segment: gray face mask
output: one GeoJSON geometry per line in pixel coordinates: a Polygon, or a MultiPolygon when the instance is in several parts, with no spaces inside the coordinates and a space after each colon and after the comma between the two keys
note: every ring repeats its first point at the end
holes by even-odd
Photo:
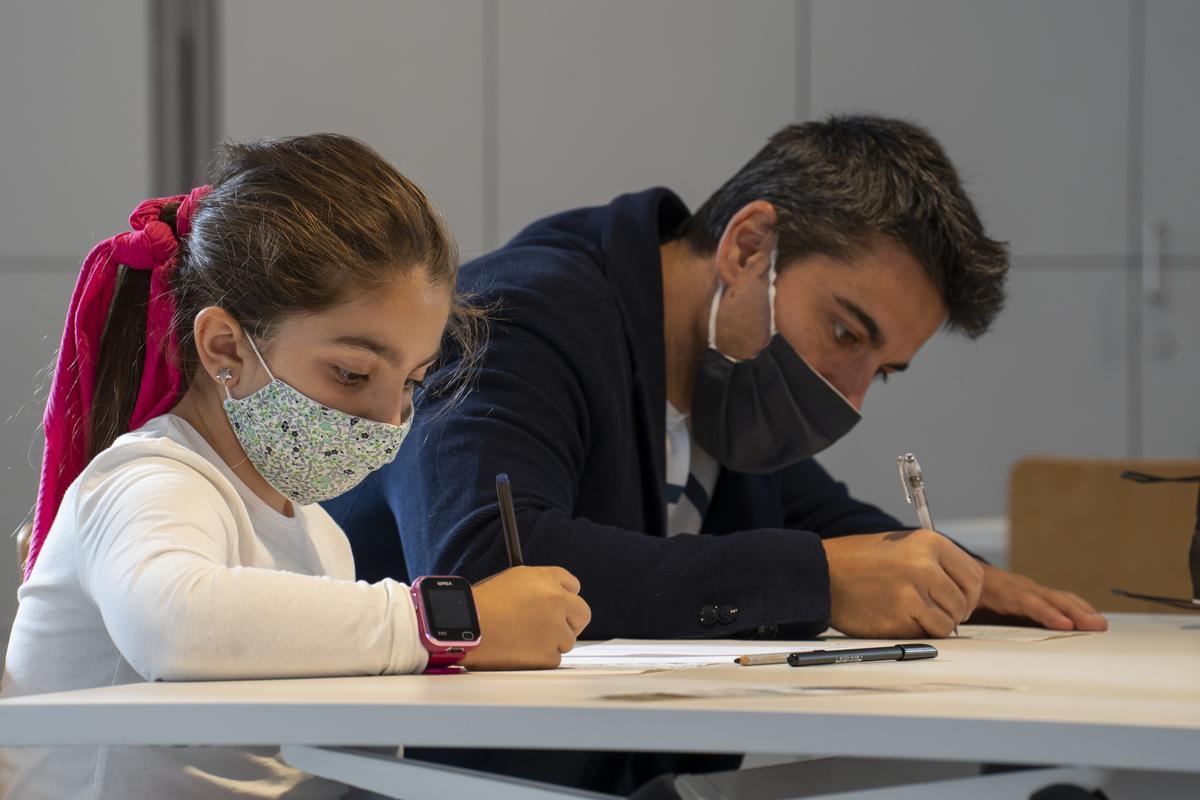
{"type": "Polygon", "coordinates": [[[717,311],[724,287],[717,289],[710,311],[708,343],[697,372],[692,403],[692,433],[699,445],[725,467],[739,472],[767,474],[811,457],[847,434],[862,417],[845,396],[809,366],[776,331],[774,313],[777,250],[771,254],[768,296],[771,338],[767,346],[752,358],[740,361],[720,353],[714,344],[717,311]]]}
{"type": "Polygon", "coordinates": [[[360,483],[368,474],[393,460],[412,425],[413,414],[400,426],[364,419],[326,406],[308,397],[273,375],[252,339],[246,339],[271,380],[264,387],[242,399],[234,399],[227,388],[223,406],[237,437],[250,461],[263,478],[282,494],[298,505],[306,505],[339,496],[360,483]]]}

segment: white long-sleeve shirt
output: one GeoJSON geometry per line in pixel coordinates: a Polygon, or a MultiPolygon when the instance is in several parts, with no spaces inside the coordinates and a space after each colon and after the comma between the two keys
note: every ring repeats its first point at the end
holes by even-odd
{"type": "MultiPolygon", "coordinates": [[[[194,428],[177,416],[165,415],[120,438],[91,462],[68,490],[29,580],[22,585],[0,693],[3,697],[158,680],[207,680],[420,672],[428,659],[417,637],[415,612],[407,587],[394,581],[355,582],[352,554],[344,533],[317,504],[301,507],[289,518],[269,507],[240,481],[194,428]]],[[[14,748],[0,751],[0,786],[10,798],[173,798],[239,797],[304,799],[338,797],[346,788],[308,776],[284,764],[275,749],[105,747],[101,748],[14,748]]]]}

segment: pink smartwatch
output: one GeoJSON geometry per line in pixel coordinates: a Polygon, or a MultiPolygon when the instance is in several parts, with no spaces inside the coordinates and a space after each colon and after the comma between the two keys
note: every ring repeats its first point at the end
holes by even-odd
{"type": "Polygon", "coordinates": [[[464,578],[453,576],[423,576],[413,582],[410,589],[416,611],[420,641],[429,653],[427,673],[444,673],[462,671],[455,665],[480,644],[481,634],[470,583],[464,578]]]}

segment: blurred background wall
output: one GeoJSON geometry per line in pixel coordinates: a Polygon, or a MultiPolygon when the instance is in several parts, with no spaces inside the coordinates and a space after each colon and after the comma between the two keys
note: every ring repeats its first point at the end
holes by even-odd
{"type": "MultiPolygon", "coordinates": [[[[941,139],[964,175],[993,235],[1011,242],[1013,257],[1009,305],[993,332],[977,342],[939,335],[920,353],[912,370],[869,394],[863,424],[820,459],[860,495],[909,520],[895,473],[895,455],[913,449],[925,465],[933,507],[949,531],[1003,561],[1007,473],[1026,454],[1200,458],[1200,100],[1194,81],[1200,73],[1200,4],[1184,0],[879,0],[467,0],[439,1],[197,0],[20,0],[0,5],[0,519],[6,531],[19,524],[33,502],[41,447],[37,434],[46,379],[79,263],[92,243],[119,230],[140,198],[187,189],[214,141],[327,130],[362,137],[429,190],[449,218],[466,259],[496,246],[538,216],[657,184],[672,187],[694,208],[783,125],[840,111],[874,111],[920,121],[941,139]]],[[[0,637],[6,637],[18,583],[15,549],[0,547],[0,637]]]]}

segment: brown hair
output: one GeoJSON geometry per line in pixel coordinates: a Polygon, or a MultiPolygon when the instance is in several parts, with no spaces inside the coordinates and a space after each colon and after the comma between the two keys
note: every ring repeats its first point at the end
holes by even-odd
{"type": "MultiPolygon", "coordinates": [[[[181,239],[170,283],[177,310],[173,325],[185,390],[200,368],[193,338],[193,321],[200,310],[213,305],[225,309],[253,336],[269,339],[274,325],[290,314],[320,312],[391,282],[395,277],[419,268],[432,283],[455,289],[458,253],[447,226],[421,190],[364,143],[338,134],[316,134],[220,146],[211,171],[211,191],[192,213],[189,233],[181,239]]],[[[92,458],[128,428],[138,389],[145,352],[145,323],[150,274],[121,267],[100,349],[88,450],[92,458]]],[[[451,348],[466,357],[450,378],[455,398],[467,390],[479,352],[485,318],[455,294],[447,334],[451,348]]],[[[167,208],[161,217],[173,226],[175,208],[167,208]]]]}
{"type": "Polygon", "coordinates": [[[679,232],[699,254],[713,253],[732,215],[752,201],[762,199],[775,205],[780,263],[817,252],[846,260],[870,246],[875,235],[887,235],[908,249],[923,266],[948,309],[947,327],[975,338],[985,333],[1004,304],[1008,260],[1005,244],[988,237],[954,167],[935,138],[919,126],[902,120],[861,115],[830,117],[826,120],[788,126],[776,133],[759,153],[699,208],[679,232]]]}

